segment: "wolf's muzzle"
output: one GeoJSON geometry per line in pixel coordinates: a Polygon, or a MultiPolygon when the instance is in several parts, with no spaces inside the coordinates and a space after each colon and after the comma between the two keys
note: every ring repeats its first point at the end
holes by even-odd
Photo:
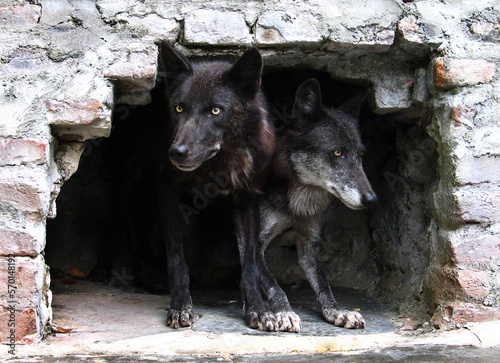
{"type": "Polygon", "coordinates": [[[169,155],[172,161],[176,162],[177,163],[181,163],[187,159],[189,153],[189,149],[184,145],[173,145],[169,150],[169,155]]]}
{"type": "Polygon", "coordinates": [[[377,197],[374,193],[369,193],[371,192],[363,194],[362,199],[363,205],[366,206],[377,202],[378,198],[377,197]]]}

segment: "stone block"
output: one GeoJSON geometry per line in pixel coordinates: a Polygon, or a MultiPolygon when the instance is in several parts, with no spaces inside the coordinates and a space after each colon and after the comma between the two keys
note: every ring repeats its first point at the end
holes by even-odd
{"type": "Polygon", "coordinates": [[[19,29],[25,29],[34,27],[38,22],[40,18],[41,12],[41,7],[38,5],[34,5],[27,4],[23,5],[16,5],[0,7],[0,27],[3,27],[19,29]]]}
{"type": "Polygon", "coordinates": [[[141,46],[131,51],[125,51],[118,60],[103,70],[104,77],[115,81],[117,89],[122,92],[133,92],[148,91],[154,88],[157,73],[158,63],[158,48],[152,44],[145,46],[141,46]]]}
{"type": "Polygon", "coordinates": [[[452,302],[450,301],[438,306],[431,320],[431,325],[439,329],[446,330],[461,328],[466,324],[472,322],[485,322],[499,319],[500,315],[499,310],[482,306],[476,304],[457,301],[452,302]]]}
{"type": "Polygon", "coordinates": [[[108,107],[103,105],[100,100],[93,98],[73,101],[47,100],[44,103],[47,112],[47,116],[50,124],[55,133],[64,138],[74,139],[81,141],[94,137],[109,136],[111,125],[111,121],[108,107]]]}
{"type": "Polygon", "coordinates": [[[298,44],[317,44],[323,41],[324,34],[319,27],[320,22],[316,17],[308,13],[302,13],[298,15],[294,15],[285,11],[271,10],[264,13],[259,17],[256,26],[256,42],[260,45],[298,44]]]}
{"type": "Polygon", "coordinates": [[[484,299],[488,295],[490,290],[489,281],[490,276],[491,272],[484,271],[470,270],[462,270],[458,269],[457,272],[457,281],[461,287],[463,292],[467,298],[470,298],[478,300],[484,299]]]}
{"type": "Polygon", "coordinates": [[[486,155],[481,157],[465,156],[452,160],[453,166],[453,171],[452,169],[455,185],[461,185],[474,184],[490,182],[491,183],[500,182],[500,157],[493,155],[486,155]]]}
{"type": "Polygon", "coordinates": [[[45,225],[40,223],[39,228],[24,229],[18,230],[5,227],[0,227],[0,256],[14,255],[19,256],[35,256],[42,252],[45,246],[45,225]]]}
{"type": "Polygon", "coordinates": [[[103,107],[102,103],[96,99],[90,99],[86,100],[68,101],[48,100],[44,103],[48,112],[49,120],[50,124],[56,126],[63,126],[88,125],[94,122],[95,120],[100,118],[103,107]]]}
{"type": "Polygon", "coordinates": [[[437,88],[446,89],[462,86],[473,86],[482,83],[488,83],[492,81],[496,71],[494,63],[481,59],[452,59],[442,57],[435,59],[434,66],[434,84],[437,88]]]}
{"type": "Polygon", "coordinates": [[[331,32],[328,38],[329,40],[326,44],[326,49],[331,51],[344,53],[346,58],[357,58],[363,55],[374,53],[387,53],[395,40],[395,31],[392,29],[384,29],[375,25],[369,25],[360,29],[355,29],[352,33],[344,31],[340,33],[335,32],[331,32]]]}
{"type": "Polygon", "coordinates": [[[455,230],[443,232],[443,237],[450,245],[453,252],[453,258],[456,265],[459,269],[467,270],[490,271],[493,269],[495,263],[495,256],[497,256],[500,250],[500,235],[486,231],[481,226],[475,225],[466,225],[455,230]]]}
{"type": "Polygon", "coordinates": [[[48,162],[48,158],[49,146],[47,140],[32,140],[16,139],[0,138],[0,166],[11,165],[42,164],[48,162]]]}
{"type": "Polygon", "coordinates": [[[374,84],[374,97],[372,107],[373,111],[379,114],[383,114],[390,113],[409,108],[412,104],[412,89],[414,85],[414,81],[412,76],[403,73],[387,75],[382,75],[383,78],[376,80],[374,84]]]}
{"type": "Polygon", "coordinates": [[[11,328],[14,329],[13,333],[15,337],[14,339],[17,344],[22,343],[38,343],[41,337],[39,334],[40,328],[39,320],[35,308],[29,308],[20,310],[16,310],[13,315],[12,310],[4,306],[0,306],[0,343],[10,344],[10,340],[8,337],[12,334],[10,331],[9,322],[15,321],[15,326],[11,328]]]}
{"type": "Polygon", "coordinates": [[[252,41],[250,33],[250,28],[246,22],[243,14],[237,12],[227,11],[222,11],[207,9],[199,9],[186,14],[184,22],[184,42],[192,44],[223,45],[250,45],[252,41]]]}
{"type": "Polygon", "coordinates": [[[456,212],[460,219],[467,223],[487,223],[500,221],[500,185],[491,183],[480,183],[482,184],[470,185],[466,185],[456,189],[453,194],[456,204],[456,212]]]}
{"type": "Polygon", "coordinates": [[[405,17],[399,21],[397,26],[398,32],[403,40],[410,43],[419,44],[424,44],[424,37],[421,30],[420,26],[417,21],[417,19],[414,15],[410,15],[405,17]]]}
{"type": "Polygon", "coordinates": [[[174,41],[178,39],[181,29],[179,22],[172,18],[165,19],[155,14],[150,14],[143,17],[133,16],[129,16],[125,14],[118,17],[119,22],[117,26],[121,27],[125,32],[129,32],[132,35],[146,41],[153,41],[157,43],[164,40],[174,41]]]}
{"type": "MultiPolygon", "coordinates": [[[[344,79],[355,80],[361,84],[372,84],[373,96],[369,99],[372,110],[379,114],[384,114],[398,111],[406,109],[412,105],[413,90],[416,82],[418,82],[415,70],[410,68],[406,62],[401,62],[388,60],[387,57],[379,55],[369,55],[356,59],[340,59],[332,58],[327,67],[328,72],[335,78],[344,79]]],[[[426,97],[423,92],[421,97],[426,97]]],[[[419,87],[423,86],[419,83],[419,87]]]]}
{"type": "Polygon", "coordinates": [[[20,256],[22,257],[10,257],[4,256],[0,257],[0,275],[2,278],[0,281],[0,297],[1,305],[9,301],[16,301],[16,309],[21,309],[32,308],[38,305],[46,280],[46,267],[44,259],[40,254],[35,258],[20,256]]]}
{"type": "Polygon", "coordinates": [[[38,169],[27,167],[18,166],[16,167],[4,167],[0,168],[0,203],[8,204],[21,211],[38,214],[42,216],[46,215],[50,194],[50,188],[46,173],[42,168],[38,169]]]}
{"type": "Polygon", "coordinates": [[[430,47],[426,40],[421,24],[418,21],[417,17],[413,15],[408,15],[398,21],[397,28],[397,37],[398,41],[396,43],[397,47],[404,50],[406,53],[406,57],[413,61],[417,59],[423,59],[427,58],[430,52],[430,47]]]}
{"type": "Polygon", "coordinates": [[[53,0],[42,0],[43,9],[40,21],[45,24],[52,26],[57,26],[70,20],[70,14],[74,9],[71,3],[67,1],[53,0]]]}
{"type": "Polygon", "coordinates": [[[47,25],[60,28],[71,28],[79,26],[90,28],[94,31],[104,24],[96,7],[96,2],[91,0],[82,0],[71,2],[60,0],[42,0],[42,15],[40,19],[40,22],[47,25]]]}
{"type": "Polygon", "coordinates": [[[347,58],[356,58],[362,55],[372,53],[386,53],[394,42],[396,33],[396,24],[402,16],[402,8],[396,3],[392,1],[382,0],[373,0],[375,1],[366,2],[361,6],[353,6],[353,4],[348,2],[323,2],[319,8],[312,11],[313,13],[321,12],[321,17],[328,29],[326,48],[332,51],[345,53],[347,58]]]}

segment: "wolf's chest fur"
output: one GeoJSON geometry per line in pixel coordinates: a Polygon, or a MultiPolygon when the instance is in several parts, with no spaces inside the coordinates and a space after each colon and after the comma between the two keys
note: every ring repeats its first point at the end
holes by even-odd
{"type": "Polygon", "coordinates": [[[299,216],[310,217],[322,214],[327,208],[332,199],[332,195],[322,188],[315,186],[302,184],[296,179],[290,181],[288,192],[289,207],[293,214],[299,216]]]}

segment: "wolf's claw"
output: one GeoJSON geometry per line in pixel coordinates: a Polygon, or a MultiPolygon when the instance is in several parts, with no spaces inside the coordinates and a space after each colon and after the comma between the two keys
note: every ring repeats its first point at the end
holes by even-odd
{"type": "Polygon", "coordinates": [[[292,332],[296,333],[300,332],[301,326],[300,317],[292,311],[282,311],[284,312],[279,312],[275,314],[276,318],[277,327],[276,331],[292,332]]]}
{"type": "Polygon", "coordinates": [[[251,328],[263,331],[276,331],[276,327],[275,319],[276,321],[274,314],[267,312],[261,313],[253,312],[249,312],[246,316],[247,325],[251,328]]]}
{"type": "Polygon", "coordinates": [[[343,327],[349,329],[361,329],[365,327],[365,322],[361,314],[355,311],[344,310],[330,309],[323,310],[323,314],[326,320],[336,326],[343,327]]]}
{"type": "Polygon", "coordinates": [[[194,314],[192,309],[179,310],[169,309],[167,316],[166,325],[172,328],[176,329],[182,327],[188,327],[192,325],[200,316],[194,314]]]}

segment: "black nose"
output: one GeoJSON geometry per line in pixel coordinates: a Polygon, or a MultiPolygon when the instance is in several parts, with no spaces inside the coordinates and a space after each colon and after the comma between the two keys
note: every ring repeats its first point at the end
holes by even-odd
{"type": "Polygon", "coordinates": [[[187,157],[189,152],[188,148],[184,145],[175,145],[177,146],[172,146],[169,151],[170,158],[174,161],[179,162],[180,162],[184,161],[187,157]]]}
{"type": "Polygon", "coordinates": [[[363,204],[366,205],[372,204],[377,202],[377,196],[373,193],[367,193],[363,195],[363,204]]]}

